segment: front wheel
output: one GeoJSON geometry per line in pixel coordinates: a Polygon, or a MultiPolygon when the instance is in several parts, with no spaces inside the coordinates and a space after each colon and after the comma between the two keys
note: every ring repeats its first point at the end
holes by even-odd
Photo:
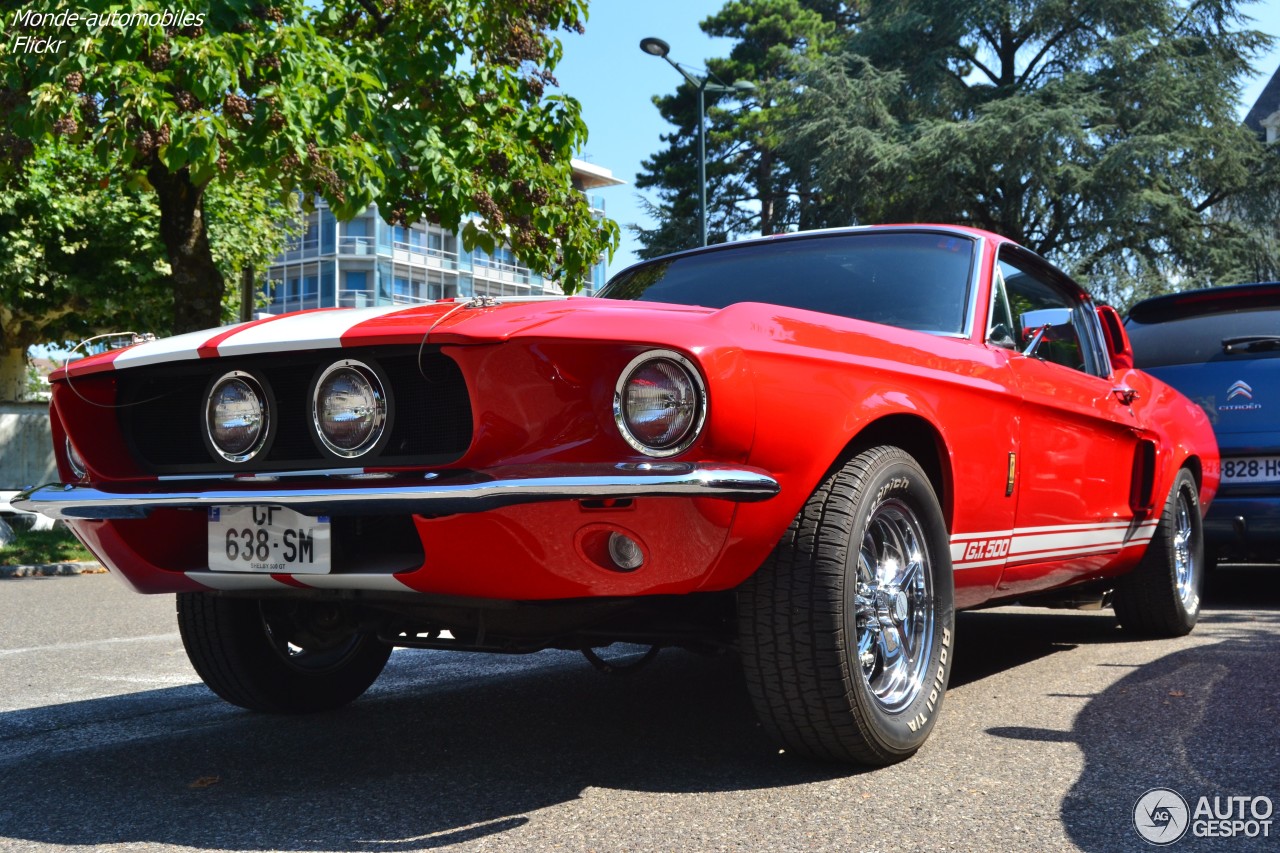
{"type": "Polygon", "coordinates": [[[357,629],[339,605],[300,601],[227,598],[207,593],[180,593],[177,597],[177,615],[180,632],[189,660],[204,683],[225,700],[251,710],[279,713],[304,713],[334,709],[358,698],[377,679],[390,655],[392,647],[357,629]]]}
{"type": "Polygon", "coordinates": [[[1153,538],[1137,567],[1117,582],[1113,602],[1116,616],[1125,630],[1142,636],[1165,637],[1185,636],[1193,629],[1198,619],[1205,568],[1202,520],[1196,482],[1189,470],[1181,469],[1178,473],[1153,538]]]}
{"type": "Polygon", "coordinates": [[[815,491],[765,563],[738,591],[740,648],[749,691],[764,726],[789,750],[813,758],[881,766],[899,761],[917,752],[936,722],[949,676],[954,644],[953,580],[948,536],[936,494],[919,464],[902,449],[884,445],[859,454],[829,476],[815,491]]]}

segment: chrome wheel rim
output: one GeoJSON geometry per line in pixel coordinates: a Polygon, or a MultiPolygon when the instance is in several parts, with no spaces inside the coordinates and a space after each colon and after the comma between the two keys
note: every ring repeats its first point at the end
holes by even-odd
{"type": "Polygon", "coordinates": [[[1197,569],[1194,548],[1195,533],[1190,502],[1184,490],[1180,489],[1176,499],[1172,549],[1173,553],[1175,576],[1178,595],[1185,609],[1189,612],[1195,608],[1198,599],[1197,580],[1197,569]]]}
{"type": "Polygon", "coordinates": [[[878,505],[869,516],[857,556],[857,579],[855,595],[856,655],[861,674],[875,700],[889,713],[899,712],[912,704],[920,693],[932,647],[935,619],[931,562],[922,526],[914,511],[902,501],[891,500],[878,505]]]}

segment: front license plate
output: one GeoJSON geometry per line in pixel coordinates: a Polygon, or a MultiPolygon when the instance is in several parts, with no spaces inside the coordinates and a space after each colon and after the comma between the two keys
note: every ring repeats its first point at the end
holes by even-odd
{"type": "Polygon", "coordinates": [[[253,507],[211,507],[208,512],[208,560],[210,570],[217,571],[297,574],[324,574],[330,572],[331,554],[330,522],[327,516],[311,517],[280,507],[257,506],[253,507]]]}
{"type": "Polygon", "coordinates": [[[1280,483],[1280,456],[1259,456],[1257,457],[1237,457],[1225,458],[1221,460],[1223,483],[1280,483]]]}

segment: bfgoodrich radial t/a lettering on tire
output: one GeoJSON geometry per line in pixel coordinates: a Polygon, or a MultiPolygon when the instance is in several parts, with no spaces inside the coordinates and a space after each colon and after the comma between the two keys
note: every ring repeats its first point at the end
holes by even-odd
{"type": "Polygon", "coordinates": [[[953,584],[947,534],[937,496],[919,464],[900,448],[886,446],[869,449],[846,462],[817,488],[762,568],[740,589],[739,602],[741,649],[749,690],[766,728],[791,751],[816,758],[884,765],[909,757],[921,746],[936,722],[949,676],[954,646],[953,584]]]}

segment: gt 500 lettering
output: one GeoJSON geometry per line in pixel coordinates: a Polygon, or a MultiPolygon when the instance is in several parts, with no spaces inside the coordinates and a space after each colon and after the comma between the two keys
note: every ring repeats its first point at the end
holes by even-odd
{"type": "Polygon", "coordinates": [[[1009,553],[1011,540],[1007,538],[1002,539],[982,540],[973,541],[967,544],[962,560],[970,560],[989,558],[997,558],[1005,556],[1009,553]]]}

